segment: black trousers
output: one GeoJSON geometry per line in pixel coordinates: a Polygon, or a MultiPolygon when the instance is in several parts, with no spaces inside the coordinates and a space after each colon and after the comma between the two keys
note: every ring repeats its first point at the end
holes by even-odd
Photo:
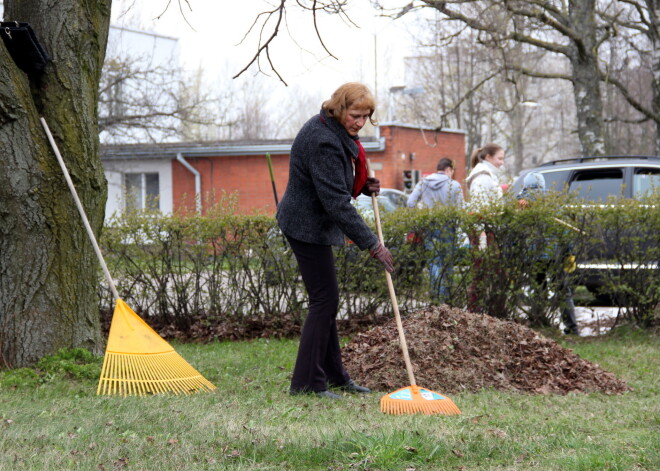
{"type": "Polygon", "coordinates": [[[331,246],[307,243],[287,237],[296,258],[309,298],[309,311],[303,327],[297,358],[291,383],[291,391],[320,391],[327,390],[329,386],[339,386],[347,384],[350,379],[342,364],[336,320],[339,302],[339,296],[334,257],[331,246]]]}

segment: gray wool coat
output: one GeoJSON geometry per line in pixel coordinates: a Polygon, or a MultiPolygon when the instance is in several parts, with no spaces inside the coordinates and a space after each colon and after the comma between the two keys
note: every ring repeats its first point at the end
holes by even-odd
{"type": "Polygon", "coordinates": [[[322,109],[320,114],[313,117],[301,128],[292,145],[290,159],[289,180],[284,194],[278,205],[276,217],[280,228],[288,237],[305,242],[322,245],[344,245],[345,236],[350,239],[361,249],[374,248],[378,242],[377,238],[351,203],[351,194],[354,178],[353,161],[358,156],[358,145],[339,122],[328,117],[322,109]]]}

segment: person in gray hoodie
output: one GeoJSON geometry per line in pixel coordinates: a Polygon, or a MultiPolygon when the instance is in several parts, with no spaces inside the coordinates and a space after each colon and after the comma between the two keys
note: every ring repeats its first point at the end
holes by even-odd
{"type": "MultiPolygon", "coordinates": [[[[429,266],[429,273],[431,285],[431,297],[434,302],[440,303],[447,300],[450,295],[449,285],[447,281],[453,273],[453,263],[445,263],[453,258],[456,251],[458,243],[455,229],[446,227],[434,227],[423,237],[425,248],[430,255],[429,266]]],[[[441,158],[437,165],[437,172],[426,177],[417,184],[408,198],[407,205],[411,209],[417,207],[426,208],[431,208],[437,205],[452,206],[463,208],[465,204],[462,190],[460,184],[452,179],[454,168],[454,162],[448,158],[441,158]]]]}
{"type": "Polygon", "coordinates": [[[452,179],[454,171],[454,162],[450,159],[445,157],[439,160],[436,168],[437,172],[430,175],[421,180],[415,187],[409,196],[407,202],[407,206],[411,208],[418,206],[429,208],[434,207],[436,204],[449,205],[460,207],[464,207],[464,199],[462,190],[460,184],[452,179]]]}

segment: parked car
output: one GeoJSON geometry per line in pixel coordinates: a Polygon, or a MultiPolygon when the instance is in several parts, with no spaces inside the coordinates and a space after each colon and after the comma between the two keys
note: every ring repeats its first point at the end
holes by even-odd
{"type": "MultiPolygon", "coordinates": [[[[399,208],[406,207],[407,197],[402,191],[388,188],[383,188],[377,197],[377,201],[379,205],[379,213],[385,213],[392,212],[399,208]]],[[[373,221],[374,219],[372,197],[360,194],[356,199],[352,200],[352,204],[356,207],[362,216],[368,221],[373,221]]]]}
{"type": "MultiPolygon", "coordinates": [[[[587,204],[593,204],[596,208],[612,196],[636,199],[640,199],[655,189],[660,189],[660,156],[600,156],[558,160],[546,163],[522,172],[509,191],[516,195],[522,190],[524,177],[532,171],[543,175],[547,190],[572,193],[587,204]]],[[[594,293],[598,292],[604,283],[604,270],[618,272],[622,269],[620,265],[609,263],[602,263],[602,259],[612,258],[615,248],[607,248],[597,254],[587,252],[584,258],[578,261],[576,273],[587,288],[594,293]],[[596,262],[592,256],[597,257],[601,262],[596,262]]],[[[657,263],[649,269],[659,269],[657,263]]]]}
{"type": "Polygon", "coordinates": [[[406,207],[407,203],[408,195],[402,191],[397,189],[389,188],[382,188],[379,195],[388,199],[393,203],[396,208],[402,207],[406,207]]]}
{"type": "Polygon", "coordinates": [[[653,188],[660,188],[660,156],[600,156],[558,160],[542,164],[535,168],[523,171],[514,183],[510,191],[516,194],[521,190],[524,177],[527,173],[534,172],[544,175],[547,190],[556,191],[565,191],[576,193],[579,199],[594,202],[603,202],[610,196],[619,196],[638,199],[653,188]]]}

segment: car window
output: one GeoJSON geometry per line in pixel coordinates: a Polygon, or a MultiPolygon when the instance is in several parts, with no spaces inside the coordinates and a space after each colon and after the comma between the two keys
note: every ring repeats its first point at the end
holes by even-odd
{"type": "Polygon", "coordinates": [[[554,171],[542,172],[545,180],[545,186],[546,190],[551,191],[561,192],[565,191],[565,187],[572,171],[570,170],[564,170],[560,171],[554,171]]]}
{"type": "MultiPolygon", "coordinates": [[[[371,197],[361,195],[355,200],[354,204],[358,210],[363,211],[368,211],[373,210],[372,202],[371,197]]],[[[378,196],[377,199],[379,206],[380,211],[387,212],[391,212],[396,210],[396,207],[389,199],[382,196],[378,196]]]]}
{"type": "Polygon", "coordinates": [[[393,203],[394,207],[405,207],[407,202],[407,196],[400,192],[389,189],[381,189],[380,196],[386,198],[393,203]]]}
{"type": "Polygon", "coordinates": [[[660,169],[654,168],[641,168],[636,170],[633,179],[633,196],[637,199],[648,196],[655,191],[660,190],[660,169]]]}
{"type": "Polygon", "coordinates": [[[389,193],[384,195],[389,201],[391,201],[394,206],[399,207],[405,207],[407,202],[407,197],[397,194],[393,193],[389,193]]]}
{"type": "Polygon", "coordinates": [[[569,186],[569,191],[577,194],[578,198],[590,201],[599,201],[603,202],[611,196],[623,196],[623,173],[621,169],[593,169],[589,170],[578,171],[569,186]]]}

